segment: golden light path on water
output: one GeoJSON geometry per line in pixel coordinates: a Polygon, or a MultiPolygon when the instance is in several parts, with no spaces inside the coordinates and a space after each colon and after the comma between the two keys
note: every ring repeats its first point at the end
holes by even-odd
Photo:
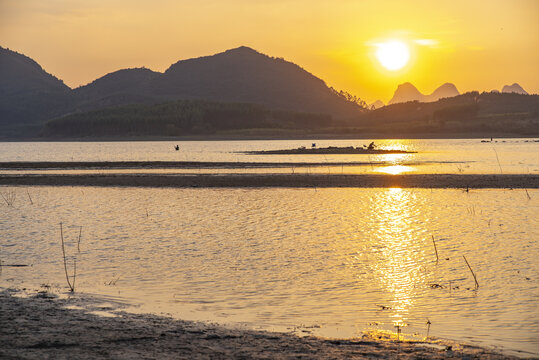
{"type": "Polygon", "coordinates": [[[375,222],[377,227],[372,235],[377,238],[378,246],[374,248],[379,254],[378,259],[382,261],[373,262],[376,278],[382,288],[386,289],[393,297],[390,307],[393,311],[392,316],[394,325],[406,326],[408,310],[414,305],[414,290],[418,284],[425,281],[424,275],[421,271],[422,267],[419,260],[422,249],[412,231],[410,220],[420,214],[412,213],[414,193],[397,188],[392,188],[387,191],[377,193],[377,209],[375,222]]]}

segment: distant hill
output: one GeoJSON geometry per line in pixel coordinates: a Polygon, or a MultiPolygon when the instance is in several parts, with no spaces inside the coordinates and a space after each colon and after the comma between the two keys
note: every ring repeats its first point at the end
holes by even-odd
{"type": "Polygon", "coordinates": [[[455,85],[450,83],[446,83],[437,88],[433,93],[429,95],[425,95],[420,92],[415,86],[408,82],[399,85],[392,98],[387,104],[391,104],[402,103],[410,101],[429,102],[433,102],[438,100],[442,98],[454,97],[460,94],[455,85]]]}
{"type": "Polygon", "coordinates": [[[412,136],[416,134],[427,134],[448,136],[452,134],[464,135],[462,134],[489,136],[503,134],[524,135],[535,136],[539,135],[539,95],[525,95],[513,93],[486,93],[470,92],[455,97],[443,98],[435,102],[425,102],[413,101],[388,105],[365,114],[354,124],[355,131],[366,133],[391,134],[391,136],[412,136]]]}
{"type": "MultiPolygon", "coordinates": [[[[15,128],[22,123],[41,124],[46,120],[69,114],[90,111],[114,106],[132,104],[154,104],[178,100],[196,99],[219,102],[250,103],[263,105],[269,108],[299,112],[326,114],[338,119],[357,117],[364,109],[364,103],[358,98],[344,92],[338,92],[328,86],[321,80],[297,65],[279,58],[270,57],[247,47],[240,47],[210,56],[178,61],[163,73],[155,72],[145,68],[125,69],[108,74],[84,86],[71,90],[59,80],[47,73],[34,61],[29,58],[5,49],[0,52],[0,89],[3,93],[0,109],[0,129],[15,128]]],[[[23,134],[27,130],[18,128],[23,134]]]]}
{"type": "Polygon", "coordinates": [[[45,71],[38,63],[26,56],[0,46],[0,126],[4,132],[8,132],[15,127],[26,127],[60,114],[68,108],[70,89],[60,80],[45,71]]]}
{"type": "Polygon", "coordinates": [[[240,102],[262,104],[273,108],[316,113],[325,113],[341,118],[357,116],[360,110],[357,105],[344,98],[327,86],[322,80],[307,72],[297,65],[282,59],[270,57],[247,47],[238,47],[215,55],[180,61],[174,64],[159,77],[150,82],[147,93],[161,96],[168,99],[205,99],[213,101],[240,102]]]}
{"type": "Polygon", "coordinates": [[[380,100],[376,100],[376,101],[368,105],[368,108],[373,110],[376,109],[380,108],[386,105],[380,100]]]}
{"type": "Polygon", "coordinates": [[[21,93],[44,92],[66,92],[70,90],[63,82],[52,75],[44,71],[40,65],[30,58],[26,56],[0,46],[0,95],[5,96],[21,93]]]}
{"type": "Polygon", "coordinates": [[[514,93],[528,95],[528,91],[527,93],[519,84],[515,83],[511,85],[505,85],[502,89],[502,93],[514,93]]]}

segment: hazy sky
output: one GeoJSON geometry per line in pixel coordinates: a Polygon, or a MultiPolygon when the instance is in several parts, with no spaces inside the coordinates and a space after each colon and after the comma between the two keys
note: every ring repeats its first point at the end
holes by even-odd
{"type": "Polygon", "coordinates": [[[380,0],[341,0],[327,1],[305,0],[50,0],[0,0],[0,45],[27,55],[42,65],[45,70],[65,81],[71,87],[80,86],[108,73],[123,68],[144,66],[162,72],[177,60],[212,54],[242,45],[246,45],[271,56],[282,57],[301,66],[335,88],[346,90],[370,102],[380,99],[387,103],[399,83],[410,81],[423,93],[429,93],[444,82],[453,82],[460,91],[501,89],[503,85],[517,82],[529,92],[539,93],[539,0],[453,0],[449,1],[427,0],[386,1],[380,0]],[[412,55],[410,63],[402,70],[392,72],[381,67],[374,56],[376,44],[389,39],[399,39],[409,44],[412,55]]]}

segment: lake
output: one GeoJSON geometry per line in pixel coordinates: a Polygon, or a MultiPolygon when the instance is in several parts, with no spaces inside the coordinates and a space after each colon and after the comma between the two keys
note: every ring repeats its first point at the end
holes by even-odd
{"type": "MultiPolygon", "coordinates": [[[[0,202],[0,258],[3,263],[31,264],[25,268],[4,268],[0,276],[0,287],[40,286],[44,284],[66,291],[60,239],[60,222],[63,228],[69,269],[77,257],[77,291],[102,295],[131,304],[133,311],[169,314],[181,319],[213,321],[234,326],[337,337],[361,336],[365,331],[393,331],[398,323],[407,336],[425,337],[427,320],[431,321],[430,335],[485,346],[496,346],[508,353],[524,356],[539,356],[538,278],[539,190],[484,190],[375,188],[353,189],[185,189],[9,186],[0,188],[3,195],[16,194],[12,207],[0,202]],[[478,289],[464,256],[477,277],[478,289]],[[76,243],[82,226],[79,254],[76,243]]],[[[230,142],[180,142],[180,152],[173,151],[173,142],[57,143],[0,143],[0,161],[79,161],[132,160],[227,161],[291,161],[291,156],[247,156],[236,151],[289,148],[311,145],[304,141],[238,141],[230,142]]],[[[407,166],[420,173],[539,173],[539,144],[525,139],[506,139],[497,143],[482,143],[478,140],[433,140],[375,141],[382,146],[395,146],[419,152],[406,159],[386,159],[371,155],[372,164],[357,168],[370,173],[378,167],[407,166]]],[[[313,141],[319,146],[355,146],[368,140],[313,141]]],[[[325,161],[363,161],[366,155],[333,156],[325,161]]],[[[292,161],[321,161],[319,156],[303,156],[292,161]]]]}
{"type": "MultiPolygon", "coordinates": [[[[314,162],[318,163],[347,162],[363,162],[364,166],[348,166],[277,169],[257,169],[256,172],[303,172],[326,173],[395,173],[466,174],[539,174],[539,143],[537,139],[496,139],[492,142],[482,143],[480,139],[432,140],[275,140],[236,141],[112,142],[0,142],[0,162],[15,161],[199,161],[210,162],[218,161],[241,162],[314,162]],[[241,153],[248,151],[286,149],[293,149],[301,146],[310,147],[314,142],[318,147],[337,146],[363,146],[373,141],[382,149],[395,149],[418,152],[414,154],[358,155],[253,155],[241,153]],[[176,144],[180,145],[180,151],[173,150],[176,144]]],[[[238,172],[253,171],[241,169],[233,172],[238,172]]]]}

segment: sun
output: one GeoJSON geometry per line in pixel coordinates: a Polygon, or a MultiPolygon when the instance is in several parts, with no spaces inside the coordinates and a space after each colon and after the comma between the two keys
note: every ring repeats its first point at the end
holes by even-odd
{"type": "Polygon", "coordinates": [[[376,57],[382,66],[388,70],[393,71],[401,69],[407,64],[410,58],[410,51],[408,47],[404,42],[397,40],[390,40],[385,42],[377,44],[376,57]]]}

